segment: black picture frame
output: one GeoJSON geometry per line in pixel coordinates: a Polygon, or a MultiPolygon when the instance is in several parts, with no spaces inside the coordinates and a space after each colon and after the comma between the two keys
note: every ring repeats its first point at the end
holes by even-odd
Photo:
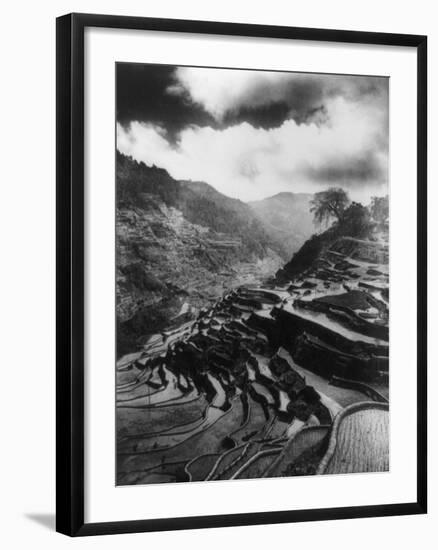
{"type": "Polygon", "coordinates": [[[427,374],[426,370],[427,296],[426,252],[427,226],[426,192],[427,173],[427,37],[423,36],[214,22],[73,13],[58,18],[56,50],[57,62],[57,102],[56,106],[57,126],[56,174],[57,180],[57,309],[56,436],[57,469],[56,528],[58,532],[71,536],[143,532],[233,526],[416,514],[427,513],[427,374]],[[418,413],[417,458],[417,499],[413,502],[365,506],[207,516],[169,518],[99,523],[84,523],[84,41],[85,27],[97,27],[238,36],[396,46],[415,48],[417,53],[417,203],[418,225],[417,259],[418,301],[417,326],[417,409],[418,413]]]}

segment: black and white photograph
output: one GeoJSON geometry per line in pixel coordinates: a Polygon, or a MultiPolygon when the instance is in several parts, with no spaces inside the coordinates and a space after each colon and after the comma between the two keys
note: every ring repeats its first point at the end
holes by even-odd
{"type": "Polygon", "coordinates": [[[73,537],[83,550],[187,549],[198,550],[268,549],[274,544],[325,550],[428,549],[435,538],[438,515],[437,423],[438,351],[435,347],[438,258],[432,235],[438,232],[438,185],[438,155],[429,154],[438,141],[433,125],[438,87],[438,33],[432,3],[422,0],[403,10],[396,1],[287,3],[281,0],[253,3],[161,0],[157,3],[78,1],[6,3],[2,33],[3,178],[2,363],[2,548],[71,550],[73,537]]]}
{"type": "Polygon", "coordinates": [[[116,257],[117,363],[116,367],[117,485],[127,485],[389,471],[389,266],[388,77],[258,71],[220,68],[118,63],[116,67],[117,144],[116,159],[116,257]]]}

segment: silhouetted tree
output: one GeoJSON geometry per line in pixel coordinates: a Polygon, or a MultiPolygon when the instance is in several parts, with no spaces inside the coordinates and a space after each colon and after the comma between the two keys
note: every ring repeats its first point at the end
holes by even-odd
{"type": "Polygon", "coordinates": [[[350,201],[348,194],[341,188],[334,188],[334,187],[324,191],[316,193],[312,201],[310,210],[314,215],[314,219],[316,223],[320,224],[324,222],[328,223],[330,219],[335,218],[339,223],[342,219],[343,214],[350,201]]]}
{"type": "Polygon", "coordinates": [[[382,224],[388,221],[389,215],[389,199],[388,195],[381,197],[372,197],[371,201],[370,210],[371,215],[373,219],[377,222],[382,224]]]}
{"type": "Polygon", "coordinates": [[[372,226],[371,218],[369,210],[361,204],[353,201],[344,212],[342,218],[340,225],[343,234],[353,237],[359,238],[368,236],[371,230],[372,226]]]}

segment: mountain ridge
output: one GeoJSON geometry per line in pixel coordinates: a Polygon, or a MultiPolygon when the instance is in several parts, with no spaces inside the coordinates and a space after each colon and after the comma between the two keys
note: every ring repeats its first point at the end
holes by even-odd
{"type": "Polygon", "coordinates": [[[117,207],[116,224],[117,246],[117,271],[116,275],[118,355],[134,349],[151,333],[197,315],[200,309],[213,303],[227,290],[246,284],[259,284],[273,276],[290,256],[277,235],[270,231],[250,205],[222,194],[207,183],[174,180],[165,169],[154,166],[149,167],[119,153],[117,157],[117,207]]]}
{"type": "Polygon", "coordinates": [[[281,192],[277,194],[258,201],[252,201],[248,203],[259,218],[268,232],[276,237],[282,244],[285,259],[289,260],[315,231],[315,227],[313,221],[313,217],[310,211],[310,205],[313,195],[305,193],[281,192]]]}

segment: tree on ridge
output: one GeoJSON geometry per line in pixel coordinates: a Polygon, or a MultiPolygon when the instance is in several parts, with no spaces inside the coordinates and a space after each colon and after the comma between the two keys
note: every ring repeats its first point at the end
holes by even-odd
{"type": "Polygon", "coordinates": [[[314,215],[314,219],[317,224],[328,223],[333,218],[340,222],[346,209],[350,202],[348,194],[341,188],[332,187],[327,190],[315,193],[314,197],[311,202],[311,206],[310,210],[314,215]]]}

